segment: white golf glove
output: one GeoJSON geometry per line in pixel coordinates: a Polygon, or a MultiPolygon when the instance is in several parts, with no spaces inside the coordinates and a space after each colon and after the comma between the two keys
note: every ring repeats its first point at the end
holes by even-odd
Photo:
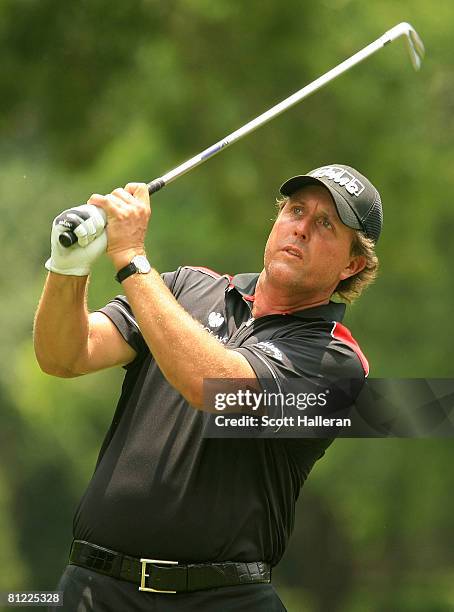
{"type": "Polygon", "coordinates": [[[90,204],[85,204],[64,211],[53,220],[51,238],[51,257],[44,263],[47,270],[65,275],[84,276],[89,274],[91,265],[100,255],[106,251],[107,243],[107,235],[105,231],[106,219],[104,211],[98,207],[90,204]],[[59,241],[59,235],[69,230],[73,231],[78,238],[78,242],[67,248],[63,247],[59,241]]]}

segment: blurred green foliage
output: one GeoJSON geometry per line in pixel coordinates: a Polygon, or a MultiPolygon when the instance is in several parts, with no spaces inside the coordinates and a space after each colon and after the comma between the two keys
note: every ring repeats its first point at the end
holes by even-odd
{"type": "MultiPolygon", "coordinates": [[[[0,100],[0,188],[2,264],[0,313],[3,321],[0,349],[0,589],[52,589],[63,567],[71,537],[72,512],[90,476],[121,385],[121,369],[72,380],[53,379],[41,373],[35,361],[31,340],[33,315],[44,279],[51,220],[60,210],[131,180],[151,180],[221,138],[357,51],[401,20],[410,21],[423,37],[428,53],[420,74],[413,73],[402,41],[394,43],[287,113],[155,196],[148,245],[149,257],[161,272],[185,264],[205,265],[226,273],[259,270],[278,187],[286,177],[335,161],[355,165],[379,187],[385,207],[385,229],[377,250],[381,261],[381,278],[349,311],[347,322],[371,361],[373,377],[453,377],[451,306],[454,294],[450,263],[453,259],[454,70],[452,59],[454,4],[445,0],[432,5],[420,0],[362,2],[358,0],[286,1],[131,0],[120,4],[98,0],[60,3],[56,0],[4,0],[0,4],[0,80],[3,84],[0,100]]],[[[454,529],[453,447],[450,440],[340,440],[332,446],[303,491],[292,543],[274,576],[289,612],[438,611],[453,609],[454,529]]],[[[99,308],[118,291],[109,261],[100,261],[91,278],[90,307],[99,308]]]]}

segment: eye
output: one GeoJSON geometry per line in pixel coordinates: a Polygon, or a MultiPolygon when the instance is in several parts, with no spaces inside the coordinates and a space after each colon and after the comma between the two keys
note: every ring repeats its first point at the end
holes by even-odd
{"type": "Polygon", "coordinates": [[[331,223],[327,217],[322,217],[319,222],[326,228],[328,229],[332,229],[333,227],[331,223]]]}
{"type": "Polygon", "coordinates": [[[296,205],[294,206],[293,206],[292,210],[295,214],[299,215],[303,213],[303,209],[302,206],[296,205]]]}

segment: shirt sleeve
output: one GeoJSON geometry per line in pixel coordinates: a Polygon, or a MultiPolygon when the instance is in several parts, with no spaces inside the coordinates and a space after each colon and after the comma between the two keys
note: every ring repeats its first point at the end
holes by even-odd
{"type": "Polygon", "coordinates": [[[269,394],[279,394],[280,397],[293,398],[293,405],[280,403],[268,407],[273,416],[283,416],[291,412],[298,414],[310,412],[302,399],[297,405],[296,397],[303,398],[304,394],[323,395],[326,402],[325,416],[337,416],[351,406],[364,384],[365,374],[358,356],[351,347],[331,337],[328,330],[315,332],[301,333],[260,342],[250,343],[234,349],[244,355],[254,370],[263,391],[269,394]]]}
{"type": "MultiPolygon", "coordinates": [[[[351,347],[331,337],[329,328],[316,331],[247,344],[235,349],[246,357],[254,370],[263,391],[287,398],[270,404],[266,408],[266,413],[272,417],[278,417],[305,415],[309,417],[315,414],[331,417],[339,417],[346,416],[364,383],[365,374],[358,356],[351,347]],[[308,397],[310,393],[317,397],[324,397],[327,401],[326,405],[321,409],[319,404],[301,409],[295,403],[288,405],[289,398],[308,397]]],[[[326,450],[333,442],[339,433],[339,427],[322,427],[303,431],[297,426],[292,434],[282,433],[287,454],[303,484],[316,461],[324,456],[326,450]]],[[[279,435],[278,430],[271,428],[273,435],[279,435]]]]}
{"type": "MultiPolygon", "coordinates": [[[[126,297],[122,295],[118,295],[102,308],[97,310],[106,315],[114,324],[126,342],[134,349],[137,354],[136,358],[129,364],[123,367],[127,369],[148,354],[149,350],[128,301],[126,297]]],[[[171,292],[174,286],[176,277],[179,271],[162,273],[161,277],[171,292]]]]}

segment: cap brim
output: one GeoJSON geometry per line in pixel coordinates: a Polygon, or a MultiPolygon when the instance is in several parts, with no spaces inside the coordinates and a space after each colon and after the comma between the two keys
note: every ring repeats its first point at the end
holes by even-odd
{"type": "Polygon", "coordinates": [[[351,207],[342,195],[334,189],[322,179],[315,178],[309,175],[300,175],[291,178],[282,184],[279,191],[283,196],[290,196],[305,185],[312,184],[319,184],[325,187],[330,192],[336,207],[336,209],[341,220],[344,224],[353,229],[364,230],[359,219],[351,207]]]}

